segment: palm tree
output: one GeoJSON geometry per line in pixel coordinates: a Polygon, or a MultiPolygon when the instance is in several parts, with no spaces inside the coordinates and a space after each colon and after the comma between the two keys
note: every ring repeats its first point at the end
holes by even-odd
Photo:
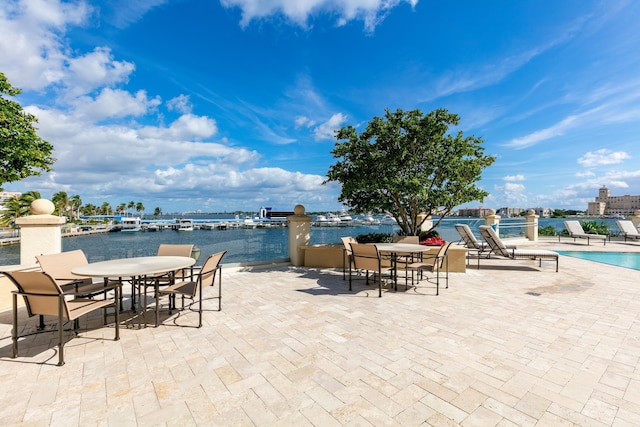
{"type": "Polygon", "coordinates": [[[52,201],[54,205],[59,216],[65,216],[65,215],[69,208],[69,200],[68,196],[66,192],[58,192],[52,195],[52,201]]]}
{"type": "Polygon", "coordinates": [[[155,219],[157,219],[161,214],[162,216],[162,211],[160,207],[156,207],[154,210],[154,214],[153,214],[155,219]]]}
{"type": "Polygon", "coordinates": [[[91,204],[86,204],[80,208],[81,214],[89,216],[96,215],[98,209],[95,205],[91,204]]]}
{"type": "Polygon", "coordinates": [[[140,213],[141,212],[140,216],[142,217],[144,213],[144,205],[140,202],[139,201],[136,205],[136,211],[140,213]]]}
{"type": "Polygon", "coordinates": [[[82,205],[82,201],[80,196],[76,194],[71,197],[69,201],[70,205],[71,208],[76,219],[79,218],[80,214],[80,208],[82,205]]]}
{"type": "Polygon", "coordinates": [[[15,219],[20,217],[29,215],[31,203],[35,200],[40,199],[41,197],[40,193],[36,191],[31,191],[24,193],[19,197],[11,198],[4,202],[4,208],[1,212],[0,217],[0,225],[5,226],[13,225],[14,229],[16,228],[15,219]]]}
{"type": "Polygon", "coordinates": [[[126,212],[126,204],[124,203],[122,203],[118,205],[116,209],[117,212],[122,215],[126,212]]]}
{"type": "Polygon", "coordinates": [[[99,210],[100,214],[105,215],[111,215],[112,211],[112,209],[109,203],[104,201],[99,210]]]}
{"type": "Polygon", "coordinates": [[[128,210],[130,209],[134,210],[136,205],[134,201],[130,201],[127,205],[127,213],[128,215],[128,210]]]}

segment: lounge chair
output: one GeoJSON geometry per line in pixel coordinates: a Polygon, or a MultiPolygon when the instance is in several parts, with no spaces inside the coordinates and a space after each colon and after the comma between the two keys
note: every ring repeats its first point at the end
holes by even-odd
{"type": "Polygon", "coordinates": [[[120,289],[120,284],[104,288],[104,290],[114,290],[116,296],[112,299],[94,299],[78,298],[72,293],[65,293],[62,289],[50,275],[36,271],[29,272],[3,272],[14,284],[19,289],[13,292],[13,327],[12,331],[13,351],[12,355],[15,359],[18,355],[18,316],[17,299],[19,295],[23,296],[29,318],[36,315],[45,316],[53,316],[57,318],[58,343],[58,366],[62,366],[64,362],[64,320],[73,321],[86,314],[98,309],[105,309],[104,317],[106,320],[106,307],[113,307],[115,315],[115,340],[119,340],[119,312],[117,305],[120,289]]]}
{"type": "MultiPolygon", "coordinates": [[[[350,243],[353,260],[353,267],[357,270],[361,270],[366,272],[366,283],[369,284],[369,272],[373,273],[374,281],[376,281],[376,274],[378,283],[379,297],[382,297],[382,275],[393,270],[391,267],[382,266],[382,259],[378,250],[374,244],[366,244],[350,243]]],[[[352,269],[350,264],[349,273],[349,291],[352,291],[352,269]]]]}
{"type": "Polygon", "coordinates": [[[632,221],[628,220],[617,220],[616,223],[621,232],[624,234],[625,242],[629,239],[640,239],[640,234],[635,226],[632,221]]]}
{"type": "Polygon", "coordinates": [[[408,268],[419,273],[418,276],[418,282],[422,277],[423,271],[436,272],[436,296],[439,295],[439,280],[440,272],[445,266],[446,272],[446,288],[448,288],[448,263],[444,263],[447,258],[447,251],[452,243],[448,242],[440,247],[436,255],[423,255],[422,260],[409,264],[408,268]]]}
{"type": "MultiPolygon", "coordinates": [[[[540,267],[543,259],[552,259],[556,261],[556,272],[558,272],[559,254],[556,252],[545,250],[531,249],[533,250],[515,249],[509,249],[502,241],[491,226],[480,226],[479,229],[481,235],[491,249],[492,253],[511,259],[538,259],[540,267]]],[[[480,258],[478,258],[478,270],[480,266],[480,258]]]]}
{"type": "MultiPolygon", "coordinates": [[[[487,257],[489,257],[491,253],[489,246],[484,242],[478,241],[468,225],[464,224],[455,224],[455,227],[461,238],[464,243],[464,245],[467,249],[467,262],[470,263],[470,254],[472,250],[476,251],[479,258],[487,250],[487,257]]],[[[509,249],[516,249],[516,245],[508,244],[505,246],[509,249]]]]}
{"type": "MultiPolygon", "coordinates": [[[[199,272],[195,274],[193,280],[185,280],[179,281],[163,288],[155,287],[156,293],[155,317],[156,327],[159,325],[159,300],[161,296],[167,295],[174,300],[176,295],[182,295],[182,310],[184,310],[184,299],[189,298],[195,302],[196,295],[198,298],[198,328],[202,327],[202,303],[203,299],[202,292],[203,287],[207,285],[214,286],[217,273],[218,275],[218,296],[213,298],[218,298],[218,311],[221,311],[221,279],[222,281],[220,263],[227,251],[221,251],[210,256],[206,259],[199,272]]],[[[175,305],[170,302],[169,309],[170,315],[175,305]]]]}
{"type": "MultiPolygon", "coordinates": [[[[589,234],[584,231],[579,221],[572,221],[565,221],[564,225],[570,237],[571,237],[575,240],[577,238],[587,239],[588,246],[590,243],[590,239],[602,240],[605,246],[608,236],[604,235],[594,234],[589,234]]],[[[560,235],[559,238],[560,241],[560,235]]]]}

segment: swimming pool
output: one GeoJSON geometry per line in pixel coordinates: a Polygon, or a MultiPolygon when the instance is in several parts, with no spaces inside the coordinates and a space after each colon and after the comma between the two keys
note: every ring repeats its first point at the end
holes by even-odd
{"type": "Polygon", "coordinates": [[[556,251],[561,255],[569,256],[591,261],[603,263],[611,265],[633,269],[640,270],[640,253],[626,252],[588,252],[566,251],[556,251]]]}

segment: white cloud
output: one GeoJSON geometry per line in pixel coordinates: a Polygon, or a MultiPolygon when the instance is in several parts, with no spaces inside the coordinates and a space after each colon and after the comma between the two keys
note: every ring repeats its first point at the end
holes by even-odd
{"type": "Polygon", "coordinates": [[[600,149],[592,152],[588,152],[577,160],[580,165],[587,168],[604,165],[618,164],[631,157],[628,153],[621,151],[613,152],[607,149],[600,149]]]}
{"type": "Polygon", "coordinates": [[[79,25],[85,22],[92,10],[85,2],[77,1],[63,2],[56,0],[34,0],[30,1],[0,1],[0,68],[15,87],[38,90],[63,79],[67,59],[69,59],[68,50],[64,44],[63,34],[68,25],[79,25]]]}
{"type": "Polygon", "coordinates": [[[184,114],[191,113],[192,111],[192,107],[189,96],[185,95],[180,95],[172,99],[167,102],[167,108],[171,111],[178,111],[184,114]]]}
{"type": "Polygon", "coordinates": [[[85,96],[76,99],[71,102],[78,116],[93,121],[99,121],[112,118],[120,118],[130,116],[140,116],[146,114],[151,110],[159,106],[161,102],[159,96],[149,100],[146,92],[141,90],[133,94],[124,90],[104,88],[95,99],[85,96]]]}
{"type": "Polygon", "coordinates": [[[132,63],[121,61],[116,61],[111,53],[110,49],[98,47],[93,51],[82,56],[68,59],[69,66],[65,80],[70,95],[75,96],[91,92],[95,89],[105,86],[110,86],[119,83],[126,83],[130,74],[134,71],[135,67],[132,63]]]}
{"type": "Polygon", "coordinates": [[[295,119],[295,126],[296,128],[305,127],[311,127],[315,125],[316,123],[315,121],[305,116],[300,116],[295,119]]]}
{"type": "Polygon", "coordinates": [[[317,140],[324,140],[331,139],[335,138],[335,130],[339,129],[346,121],[348,117],[340,113],[338,113],[331,116],[329,120],[317,126],[314,131],[316,141],[317,140]]]}
{"type": "Polygon", "coordinates": [[[591,171],[588,170],[583,172],[578,172],[576,173],[576,177],[582,178],[586,178],[595,176],[595,173],[591,171]]]}
{"type": "Polygon", "coordinates": [[[352,20],[364,20],[365,31],[374,31],[376,26],[383,21],[390,10],[402,3],[409,3],[412,7],[416,6],[419,0],[220,0],[223,6],[228,8],[239,7],[242,11],[241,26],[246,27],[251,21],[279,15],[283,15],[296,25],[307,28],[310,17],[314,15],[325,14],[331,14],[337,16],[336,25],[343,25],[352,20]]]}
{"type": "Polygon", "coordinates": [[[519,181],[524,181],[525,179],[524,175],[520,174],[516,175],[512,175],[503,177],[503,180],[508,182],[519,181]]]}

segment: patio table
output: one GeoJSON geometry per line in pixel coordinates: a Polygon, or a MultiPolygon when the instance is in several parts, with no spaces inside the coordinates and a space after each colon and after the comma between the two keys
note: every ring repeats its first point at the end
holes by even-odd
{"type": "MultiPolygon", "coordinates": [[[[72,273],[80,276],[97,277],[103,277],[107,282],[109,278],[117,278],[121,283],[123,277],[131,278],[132,288],[132,311],[136,312],[135,307],[135,285],[140,283],[146,276],[164,273],[170,273],[179,270],[192,267],[196,261],[194,258],[177,256],[147,256],[145,257],[139,257],[116,259],[86,264],[72,269],[72,273]]],[[[156,281],[154,286],[156,299],[158,290],[158,282],[156,281]]],[[[140,286],[138,286],[138,300],[141,298],[140,286]]]]}
{"type": "MultiPolygon", "coordinates": [[[[415,254],[421,254],[429,251],[433,247],[424,245],[407,243],[376,243],[375,245],[381,254],[388,254],[391,260],[393,269],[394,284],[397,291],[397,261],[400,256],[406,255],[411,256],[415,254]]],[[[408,278],[405,271],[405,285],[407,285],[408,278]]]]}

